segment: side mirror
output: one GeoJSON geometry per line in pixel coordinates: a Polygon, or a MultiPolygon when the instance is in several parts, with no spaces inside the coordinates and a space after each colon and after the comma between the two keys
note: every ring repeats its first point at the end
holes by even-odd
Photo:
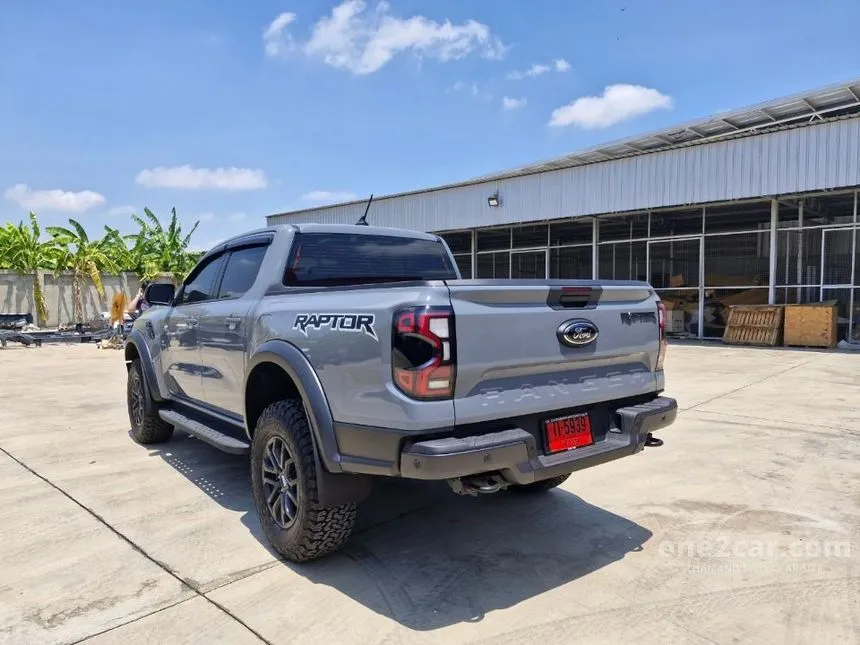
{"type": "Polygon", "coordinates": [[[175,285],[168,283],[154,283],[147,286],[144,292],[144,300],[151,305],[171,305],[173,301],[175,293],[175,285]]]}

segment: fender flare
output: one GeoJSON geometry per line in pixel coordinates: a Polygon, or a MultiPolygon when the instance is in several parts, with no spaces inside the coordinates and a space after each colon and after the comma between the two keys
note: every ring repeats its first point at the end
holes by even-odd
{"type": "MultiPolygon", "coordinates": [[[[329,507],[362,501],[370,492],[372,481],[369,476],[343,473],[335,432],[333,416],[321,383],[314,369],[303,353],[294,345],[284,340],[269,340],[258,347],[248,362],[242,393],[247,393],[248,380],[255,367],[263,363],[271,363],[277,365],[290,377],[297,387],[308,418],[315,447],[315,455],[319,500],[323,506],[329,507]]],[[[252,428],[248,427],[247,406],[244,414],[247,436],[251,437],[252,428]]]]}
{"type": "MultiPolygon", "coordinates": [[[[144,387],[148,396],[155,402],[163,402],[164,398],[161,393],[156,376],[148,346],[142,333],[138,330],[133,330],[126,341],[126,345],[132,345],[136,349],[141,365],[144,378],[144,387]]],[[[131,362],[126,358],[126,363],[131,362]]]]}

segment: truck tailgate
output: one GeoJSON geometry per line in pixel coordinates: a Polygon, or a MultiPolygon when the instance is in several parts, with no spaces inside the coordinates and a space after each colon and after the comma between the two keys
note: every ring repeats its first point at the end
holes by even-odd
{"type": "Polygon", "coordinates": [[[457,372],[454,407],[457,425],[583,406],[650,393],[662,388],[662,373],[655,372],[660,342],[656,295],[647,283],[569,281],[477,280],[447,281],[456,322],[457,372]],[[588,340],[588,324],[578,329],[569,329],[568,321],[584,321],[593,325],[597,332],[594,341],[570,347],[564,343],[588,340]],[[566,340],[560,339],[560,328],[573,332],[566,340]]]}

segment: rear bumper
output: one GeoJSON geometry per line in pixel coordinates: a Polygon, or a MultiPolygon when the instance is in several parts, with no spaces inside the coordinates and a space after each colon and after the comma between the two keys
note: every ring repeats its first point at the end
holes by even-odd
{"type": "Polygon", "coordinates": [[[406,446],[401,454],[401,476],[414,479],[435,480],[457,478],[496,470],[511,484],[525,484],[587,468],[640,452],[643,448],[648,434],[672,424],[677,416],[677,402],[669,397],[659,397],[651,402],[616,410],[616,418],[603,440],[589,446],[551,455],[545,454],[532,434],[519,428],[484,435],[461,438],[450,437],[419,442],[406,446]]]}
{"type": "MultiPolygon", "coordinates": [[[[467,436],[450,436],[412,441],[393,433],[373,433],[375,441],[362,440],[362,456],[358,457],[359,450],[351,451],[354,456],[343,455],[342,464],[345,471],[394,476],[425,480],[443,480],[497,471],[510,483],[525,484],[591,467],[640,452],[644,448],[647,434],[673,424],[677,415],[677,401],[667,397],[658,397],[648,402],[605,411],[609,429],[591,445],[552,455],[545,453],[541,437],[534,426],[505,428],[498,431],[467,436]],[[380,459],[393,445],[397,446],[396,452],[387,459],[380,459]],[[371,455],[367,448],[370,443],[378,453],[371,455]]],[[[357,434],[342,433],[338,439],[353,438],[348,442],[358,447],[357,434]]]]}

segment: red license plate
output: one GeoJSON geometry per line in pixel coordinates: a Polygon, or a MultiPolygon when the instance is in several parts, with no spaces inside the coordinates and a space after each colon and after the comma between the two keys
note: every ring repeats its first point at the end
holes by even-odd
{"type": "Polygon", "coordinates": [[[593,438],[589,415],[585,413],[573,415],[547,420],[544,425],[548,449],[550,453],[565,451],[593,444],[593,438]]]}

